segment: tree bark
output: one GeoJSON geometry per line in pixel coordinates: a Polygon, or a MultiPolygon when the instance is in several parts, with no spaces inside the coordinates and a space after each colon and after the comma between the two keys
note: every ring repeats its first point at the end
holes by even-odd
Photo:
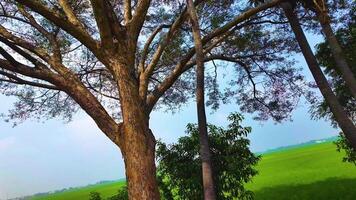
{"type": "Polygon", "coordinates": [[[356,128],[352,121],[348,117],[348,116],[338,101],[337,97],[335,96],[318,64],[315,56],[313,53],[301,27],[297,16],[294,12],[294,10],[289,2],[282,2],[281,5],[288,19],[297,41],[299,45],[304,56],[308,66],[322,94],[329,106],[335,118],[343,132],[345,136],[351,145],[353,149],[356,149],[356,128]]]}
{"type": "Polygon", "coordinates": [[[148,129],[147,122],[149,121],[143,121],[139,124],[135,123],[135,124],[126,123],[123,127],[125,136],[125,143],[122,149],[125,165],[127,182],[128,186],[129,200],[160,200],[158,186],[156,180],[155,152],[155,142],[152,132],[148,129]]]}
{"type": "Polygon", "coordinates": [[[126,63],[120,63],[121,67],[117,67],[118,71],[115,72],[120,78],[118,82],[119,91],[122,115],[123,119],[123,124],[121,128],[121,133],[118,139],[118,144],[122,152],[124,158],[129,197],[130,200],[158,200],[160,199],[158,186],[156,180],[155,151],[155,146],[156,142],[154,136],[149,128],[149,116],[146,110],[145,104],[139,96],[137,79],[129,75],[134,68],[128,66],[133,66],[133,61],[126,63]]]}
{"type": "Polygon", "coordinates": [[[213,172],[211,158],[211,154],[208,140],[207,123],[205,110],[204,89],[204,55],[202,42],[197,14],[192,0],[187,0],[188,7],[188,11],[190,16],[194,41],[196,52],[196,61],[197,65],[196,72],[196,99],[197,107],[198,125],[200,140],[200,155],[202,163],[202,172],[204,195],[204,200],[215,200],[216,198],[215,188],[213,178],[213,172]]]}
{"type": "Polygon", "coordinates": [[[335,36],[329,22],[323,22],[320,18],[320,22],[322,29],[322,30],[326,38],[337,66],[345,82],[353,96],[354,97],[356,98],[356,80],[354,75],[346,60],[343,52],[342,49],[335,36]]]}

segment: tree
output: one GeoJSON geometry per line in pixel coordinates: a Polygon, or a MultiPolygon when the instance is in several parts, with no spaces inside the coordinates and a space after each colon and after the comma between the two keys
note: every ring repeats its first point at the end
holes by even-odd
{"type": "MultiPolygon", "coordinates": [[[[316,56],[320,64],[324,68],[324,72],[331,78],[331,84],[336,95],[340,103],[344,108],[350,118],[354,121],[356,121],[356,99],[352,95],[349,89],[345,83],[335,61],[332,56],[331,50],[329,46],[327,41],[317,44],[316,56]]],[[[354,74],[356,73],[356,60],[354,59],[356,56],[356,16],[352,14],[356,9],[356,4],[354,4],[350,12],[351,19],[348,20],[346,25],[340,28],[336,31],[336,37],[342,46],[344,50],[348,63],[350,63],[354,74]]],[[[311,109],[314,118],[325,118],[331,121],[333,125],[336,125],[337,123],[325,101],[318,101],[311,109]]],[[[343,159],[343,161],[352,162],[356,164],[356,151],[352,148],[350,144],[341,131],[339,139],[336,142],[338,151],[344,150],[346,153],[346,155],[343,159]]]]}
{"type": "MultiPolygon", "coordinates": [[[[231,114],[228,118],[230,123],[227,129],[213,125],[208,125],[209,135],[209,140],[212,151],[212,160],[214,173],[214,180],[216,185],[217,199],[248,199],[252,198],[252,193],[244,188],[245,183],[249,182],[253,176],[258,173],[254,168],[260,157],[254,155],[249,149],[249,141],[246,136],[251,132],[251,128],[240,126],[243,118],[240,114],[231,114]]],[[[193,200],[198,199],[202,199],[203,193],[202,174],[200,173],[201,163],[201,159],[199,152],[199,131],[198,126],[190,123],[187,127],[187,136],[179,138],[178,143],[169,145],[159,142],[157,149],[157,158],[159,162],[158,169],[158,173],[161,185],[159,187],[168,188],[169,193],[166,191],[171,198],[164,197],[167,199],[188,199],[193,200]]]]}
{"type": "Polygon", "coordinates": [[[207,129],[207,124],[205,108],[205,101],[204,94],[205,96],[204,77],[204,57],[203,47],[200,30],[199,22],[196,10],[194,4],[192,0],[187,0],[187,8],[190,18],[191,23],[195,46],[196,56],[196,95],[197,111],[199,132],[200,148],[200,156],[202,163],[202,174],[204,194],[204,200],[216,200],[215,187],[213,179],[213,172],[211,158],[211,154],[209,146],[208,136],[207,129]]]}
{"type": "MultiPolygon", "coordinates": [[[[255,165],[258,159],[249,150],[247,146],[249,142],[245,137],[250,131],[250,128],[245,128],[240,125],[242,118],[240,115],[234,114],[229,116],[231,123],[228,130],[209,124],[209,138],[213,151],[214,170],[218,173],[214,176],[218,187],[218,199],[231,199],[232,197],[243,196],[247,193],[243,189],[243,181],[248,181],[256,172],[250,165],[255,165]],[[229,184],[225,182],[230,180],[229,184]]],[[[196,125],[190,124],[187,130],[188,136],[180,138],[178,144],[168,146],[162,143],[158,144],[158,159],[160,162],[158,172],[163,179],[169,180],[162,183],[168,184],[173,193],[177,192],[180,199],[199,199],[203,196],[203,192],[199,170],[201,163],[199,157],[199,133],[196,125]]]]}
{"type": "MultiPolygon", "coordinates": [[[[56,1],[48,0],[37,1],[33,0],[1,0],[0,52],[2,56],[0,60],[1,88],[3,93],[16,96],[19,100],[9,115],[10,119],[47,116],[49,118],[60,116],[70,120],[73,112],[79,110],[78,106],[90,116],[105,135],[119,147],[124,158],[130,199],[160,199],[155,176],[155,138],[149,127],[149,114],[159,105],[178,106],[191,96],[177,90],[182,88],[189,92],[189,71],[195,64],[194,57],[196,49],[184,43],[184,37],[190,33],[184,29],[187,16],[186,6],[178,1],[166,2],[165,6],[158,5],[159,1],[140,0],[110,1],[86,0],[81,1],[61,0],[56,1]]],[[[236,30],[249,23],[242,23],[256,14],[276,5],[281,0],[273,0],[254,8],[248,7],[238,9],[240,5],[230,1],[223,1],[211,4],[197,0],[194,5],[204,6],[203,10],[209,20],[202,41],[207,53],[219,45],[231,35],[236,38],[236,30]],[[235,14],[236,10],[244,10],[235,15],[225,15],[231,11],[235,14]],[[219,11],[219,16],[211,10],[219,11]]],[[[261,109],[262,111],[272,108],[279,114],[283,113],[278,100],[270,105],[264,104],[255,91],[254,97],[260,102],[251,101],[246,104],[265,105],[249,107],[249,111],[261,109]]],[[[205,62],[222,59],[245,66],[243,61],[234,58],[213,54],[205,62]]],[[[284,118],[285,113],[282,117],[275,115],[278,121],[284,118]]],[[[288,110],[295,105],[288,103],[288,110]]],[[[251,72],[245,67],[247,73],[251,76],[251,72]]],[[[264,99],[275,98],[270,95],[264,99]]],[[[232,42],[229,48],[234,49],[232,42]]]]}
{"type": "Polygon", "coordinates": [[[289,2],[282,2],[281,5],[289,22],[297,40],[305,59],[306,59],[309,68],[322,94],[335,117],[340,127],[353,148],[356,148],[356,128],[352,121],[348,117],[348,116],[336,97],[329,85],[326,78],[321,70],[305,36],[303,31],[300,25],[299,20],[296,14],[294,13],[295,9],[294,10],[295,5],[294,5],[289,2]]]}
{"type": "MultiPolygon", "coordinates": [[[[343,78],[332,56],[331,50],[329,46],[327,41],[317,44],[316,52],[316,56],[320,65],[324,70],[325,74],[330,77],[331,85],[340,103],[344,108],[347,112],[349,117],[354,121],[356,121],[356,100],[352,95],[343,78]]],[[[356,11],[356,3],[350,12],[350,16],[354,16],[347,20],[347,24],[339,28],[336,32],[336,37],[339,42],[344,50],[348,62],[352,68],[353,73],[356,73],[356,60],[354,59],[356,56],[356,16],[352,14],[356,11]]],[[[311,109],[312,113],[315,118],[325,118],[331,120],[332,124],[336,125],[337,123],[325,101],[319,101],[311,109]]]]}
{"type": "Polygon", "coordinates": [[[328,11],[328,6],[326,0],[313,0],[312,3],[309,1],[304,2],[305,7],[314,11],[321,25],[322,29],[331,51],[337,67],[345,82],[354,98],[356,98],[356,80],[355,75],[351,69],[351,68],[347,62],[344,52],[337,39],[330,24],[331,20],[328,11]]]}

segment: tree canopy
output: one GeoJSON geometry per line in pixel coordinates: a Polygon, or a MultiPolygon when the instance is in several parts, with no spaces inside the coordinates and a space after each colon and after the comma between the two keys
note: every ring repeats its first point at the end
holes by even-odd
{"type": "MultiPolygon", "coordinates": [[[[68,121],[76,111],[83,110],[91,117],[103,133],[120,148],[124,157],[130,197],[138,199],[158,199],[159,195],[155,177],[155,138],[149,127],[149,115],[155,109],[163,108],[174,110],[187,103],[194,95],[194,73],[192,69],[196,64],[196,55],[185,1],[147,0],[79,0],[0,0],[0,90],[2,94],[18,97],[16,102],[5,118],[16,123],[31,117],[44,118],[62,117],[68,121]]],[[[283,13],[279,6],[282,0],[272,0],[254,4],[249,1],[239,1],[227,0],[207,1],[195,0],[194,4],[198,13],[205,62],[209,63],[213,70],[206,70],[206,88],[208,95],[207,104],[216,110],[221,103],[236,102],[243,112],[255,113],[255,119],[262,120],[272,119],[279,122],[290,118],[292,110],[296,108],[302,95],[310,99],[309,84],[303,78],[290,56],[299,50],[283,13]],[[224,66],[229,66],[229,75],[227,84],[219,84],[217,73],[224,66]]],[[[297,12],[310,30],[316,30],[315,21],[316,13],[307,9],[306,12],[297,12]]],[[[297,11],[302,10],[304,1],[295,2],[297,11]]],[[[339,3],[350,1],[333,1],[331,9],[338,8],[339,3]]]]}
{"type": "MultiPolygon", "coordinates": [[[[50,118],[60,116],[69,120],[74,112],[78,111],[78,105],[88,112],[77,96],[73,97],[79,92],[69,91],[68,85],[80,85],[82,96],[87,96],[93,106],[101,109],[100,115],[109,121],[121,119],[120,100],[117,82],[118,76],[111,68],[112,63],[105,53],[113,54],[113,50],[127,49],[127,44],[120,44],[122,32],[129,26],[138,26],[133,39],[138,43],[133,44],[135,53],[131,55],[133,64],[130,68],[133,78],[140,82],[140,97],[146,99],[148,110],[163,106],[167,109],[174,109],[187,102],[194,94],[193,71],[190,70],[195,63],[194,58],[195,51],[192,45],[184,3],[177,1],[158,1],[136,4],[130,8],[132,13],[137,9],[147,9],[142,15],[148,15],[137,24],[129,23],[132,14],[125,13],[124,4],[119,1],[110,1],[105,9],[114,12],[108,16],[96,16],[93,9],[101,7],[89,1],[2,1],[2,20],[1,39],[4,57],[1,65],[9,65],[1,70],[3,94],[18,96],[18,101],[8,115],[8,119],[26,119],[30,117],[41,117],[50,118]],[[21,65],[21,69],[8,68],[13,65],[21,65]],[[117,29],[115,34],[109,33],[109,29],[117,29]],[[69,80],[64,75],[73,77],[69,80]]],[[[288,118],[296,105],[303,86],[302,77],[285,57],[291,51],[295,51],[293,42],[288,34],[281,35],[278,29],[269,25],[284,22],[264,20],[279,10],[263,11],[277,4],[275,0],[254,8],[243,2],[225,1],[203,3],[197,1],[202,28],[203,40],[207,54],[206,61],[215,61],[215,65],[231,65],[236,73],[226,91],[218,85],[215,75],[215,70],[208,71],[208,104],[217,109],[220,103],[230,101],[231,97],[241,105],[243,111],[258,112],[257,119],[267,119],[271,117],[278,121],[288,118]]],[[[137,14],[137,20],[143,17],[137,14]]]]}

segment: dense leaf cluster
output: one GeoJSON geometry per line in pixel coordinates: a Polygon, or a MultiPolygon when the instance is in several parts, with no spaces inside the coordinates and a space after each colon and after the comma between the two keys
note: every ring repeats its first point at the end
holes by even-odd
{"type": "MultiPolygon", "coordinates": [[[[213,125],[208,125],[210,147],[212,154],[212,161],[214,173],[214,178],[217,194],[217,199],[248,199],[252,198],[253,194],[244,188],[245,183],[249,182],[253,176],[258,173],[254,168],[260,157],[253,154],[249,149],[249,141],[246,137],[251,131],[251,127],[243,127],[241,124],[243,117],[238,114],[231,114],[227,119],[231,122],[226,129],[213,125]]],[[[190,123],[187,127],[187,136],[179,138],[177,143],[169,145],[159,142],[157,150],[157,158],[159,162],[158,169],[158,177],[162,194],[167,199],[186,199],[188,200],[201,199],[203,195],[201,167],[201,161],[199,155],[199,135],[197,126],[190,123]]]]}

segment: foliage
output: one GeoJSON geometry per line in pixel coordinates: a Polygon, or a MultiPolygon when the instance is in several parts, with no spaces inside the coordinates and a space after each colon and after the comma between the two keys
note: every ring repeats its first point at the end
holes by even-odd
{"type": "MultiPolygon", "coordinates": [[[[248,199],[253,197],[252,192],[245,189],[244,184],[250,181],[253,176],[258,173],[253,167],[259,161],[259,156],[255,156],[249,149],[249,141],[246,137],[251,131],[251,127],[243,127],[241,124],[243,117],[238,114],[231,114],[228,118],[230,123],[227,129],[213,125],[208,125],[209,139],[212,155],[212,159],[214,174],[214,178],[218,199],[227,199],[240,198],[248,199]]],[[[179,138],[178,143],[170,145],[159,142],[157,150],[157,158],[159,162],[158,169],[158,176],[160,180],[162,192],[167,199],[199,199],[203,196],[202,189],[201,161],[199,157],[199,133],[196,125],[192,124],[188,124],[187,129],[187,136],[179,138]]]]}
{"type": "MultiPolygon", "coordinates": [[[[197,7],[203,38],[209,38],[203,47],[208,50],[207,61],[215,65],[214,70],[207,70],[206,78],[208,99],[207,104],[217,110],[222,102],[236,101],[240,105],[243,112],[255,113],[258,120],[266,120],[271,118],[278,122],[290,118],[292,110],[296,108],[300,97],[308,89],[298,69],[294,67],[289,55],[296,51],[296,45],[291,36],[282,29],[284,19],[276,16],[279,11],[278,7],[261,11],[229,28],[217,35],[210,37],[216,30],[226,26],[238,16],[255,7],[244,1],[221,0],[217,1],[201,1],[197,7]],[[227,64],[232,75],[221,82],[217,80],[224,75],[217,68],[221,68],[227,64]],[[227,37],[214,45],[210,46],[225,33],[227,37]]],[[[16,44],[27,51],[32,58],[21,56],[19,52],[7,45],[3,45],[5,49],[23,60],[24,67],[31,68],[33,58],[51,71],[56,71],[52,56],[59,54],[62,59],[56,59],[56,66],[60,64],[79,79],[75,84],[82,84],[87,95],[93,94],[114,120],[121,120],[121,105],[117,82],[118,76],[110,69],[117,67],[107,63],[111,55],[100,56],[97,52],[106,52],[106,47],[101,46],[98,50],[76,35],[78,26],[68,27],[56,22],[61,21],[67,22],[68,14],[59,2],[46,0],[38,3],[57,14],[60,20],[44,17],[36,7],[25,6],[21,3],[10,1],[1,1],[2,9],[1,25],[12,35],[2,33],[1,36],[5,42],[15,36],[22,40],[27,45],[16,44]],[[37,59],[38,51],[44,54],[45,60],[37,59]],[[41,49],[31,48],[28,44],[34,44],[41,49]],[[55,37],[55,42],[51,41],[50,36],[55,37]],[[21,8],[26,8],[23,13],[21,8]]],[[[148,79],[148,89],[147,98],[158,98],[155,105],[148,105],[156,109],[163,108],[173,111],[189,101],[194,95],[194,73],[191,69],[194,65],[193,45],[189,24],[185,18],[179,22],[175,29],[171,30],[171,26],[185,11],[185,1],[166,1],[154,0],[147,7],[148,11],[136,41],[129,41],[137,44],[131,59],[137,61],[130,67],[132,80],[140,80],[140,64],[152,64],[153,57],[159,50],[163,49],[148,79]],[[167,87],[161,86],[168,81],[173,76],[173,82],[167,87]],[[145,44],[149,44],[147,54],[143,57],[145,44]],[[151,42],[146,41],[150,36],[154,36],[151,42]],[[156,88],[165,88],[158,92],[156,88]],[[158,29],[158,34],[152,34],[158,29]]],[[[58,87],[57,82],[46,78],[40,78],[3,68],[0,68],[0,93],[17,97],[18,101],[5,119],[21,122],[31,117],[48,119],[62,116],[67,120],[71,120],[72,114],[79,110],[78,99],[73,98],[74,91],[70,92],[62,84],[59,90],[33,86],[38,84],[27,84],[14,80],[14,76],[27,81],[58,87]]],[[[87,0],[81,1],[68,1],[79,23],[93,40],[101,44],[100,29],[97,25],[91,2],[87,0]]],[[[110,1],[108,10],[112,9],[120,28],[127,30],[124,17],[124,6],[122,1],[110,1]]],[[[132,4],[132,13],[138,8],[139,4],[132,4]]],[[[116,38],[109,44],[118,45],[123,41],[115,42],[116,38]]],[[[57,75],[67,80],[66,73],[57,75]]],[[[123,56],[124,60],[129,56],[123,56]]]]}
{"type": "MultiPolygon", "coordinates": [[[[128,193],[127,186],[121,186],[118,191],[116,195],[106,198],[106,200],[128,200],[128,193]]],[[[89,196],[89,200],[102,200],[101,196],[99,192],[90,192],[89,196]]]]}
{"type": "MultiPolygon", "coordinates": [[[[339,102],[352,120],[352,121],[356,121],[356,99],[354,98],[346,85],[336,64],[327,41],[317,44],[317,49],[316,56],[320,64],[324,68],[324,72],[330,77],[330,82],[337,97],[339,102]]],[[[351,6],[350,12],[347,19],[346,18],[347,23],[336,31],[336,37],[342,47],[350,67],[354,74],[356,74],[356,14],[355,16],[356,8],[356,3],[354,2],[351,6]]],[[[311,108],[311,113],[314,118],[325,118],[331,121],[334,126],[338,125],[327,103],[323,100],[324,101],[315,101],[311,108]]],[[[348,162],[352,162],[356,164],[356,152],[351,148],[342,132],[338,141],[336,142],[338,151],[344,150],[346,153],[346,157],[343,158],[343,161],[348,162]]]]}
{"type": "Polygon", "coordinates": [[[128,200],[128,193],[127,186],[123,186],[121,187],[120,187],[117,194],[113,196],[108,198],[107,200],[128,200]]]}
{"type": "Polygon", "coordinates": [[[354,163],[356,166],[356,151],[350,146],[348,141],[342,132],[341,132],[338,140],[333,143],[335,143],[337,147],[337,151],[342,152],[340,151],[345,151],[346,155],[342,158],[343,162],[347,162],[354,163]]]}
{"type": "MultiPolygon", "coordinates": [[[[332,56],[330,48],[326,41],[317,45],[317,50],[316,55],[320,65],[324,68],[324,72],[330,77],[330,82],[337,97],[340,103],[348,114],[352,121],[356,121],[356,99],[352,95],[349,90],[341,76],[341,75],[332,56]]],[[[348,19],[348,23],[344,26],[339,28],[336,32],[336,36],[339,42],[342,47],[350,67],[354,74],[356,74],[356,14],[355,16],[356,8],[356,3],[354,3],[349,16],[352,16],[348,19]]],[[[316,101],[314,105],[311,108],[311,112],[314,118],[325,118],[331,120],[332,124],[336,126],[336,122],[330,110],[330,109],[325,101],[316,101]]]]}
{"type": "Polygon", "coordinates": [[[89,200],[102,200],[101,196],[99,192],[90,192],[89,196],[89,200]]]}

